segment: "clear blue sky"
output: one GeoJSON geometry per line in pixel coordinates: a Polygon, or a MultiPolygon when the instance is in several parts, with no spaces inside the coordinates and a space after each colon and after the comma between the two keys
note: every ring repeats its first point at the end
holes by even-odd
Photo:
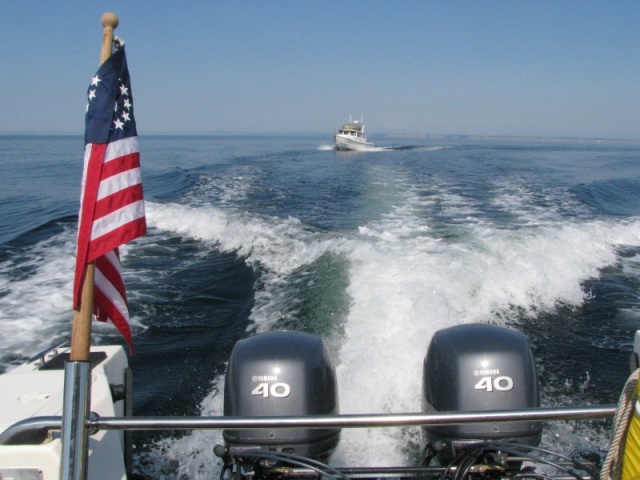
{"type": "Polygon", "coordinates": [[[210,132],[332,132],[351,115],[364,117],[369,133],[400,133],[557,136],[640,139],[640,0],[596,1],[425,1],[326,1],[62,1],[0,1],[2,27],[0,50],[0,133],[46,131],[82,134],[87,86],[97,68],[102,32],[100,17],[106,10],[117,13],[121,22],[115,33],[126,41],[136,117],[140,134],[210,132]]]}

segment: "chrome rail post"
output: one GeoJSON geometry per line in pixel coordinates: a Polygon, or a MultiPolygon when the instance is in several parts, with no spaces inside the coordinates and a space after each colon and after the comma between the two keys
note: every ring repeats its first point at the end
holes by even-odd
{"type": "Polygon", "coordinates": [[[62,445],[60,469],[60,480],[86,480],[88,476],[88,447],[89,439],[90,385],[91,365],[90,361],[67,361],[65,365],[64,394],[61,431],[61,439],[62,445]]]}

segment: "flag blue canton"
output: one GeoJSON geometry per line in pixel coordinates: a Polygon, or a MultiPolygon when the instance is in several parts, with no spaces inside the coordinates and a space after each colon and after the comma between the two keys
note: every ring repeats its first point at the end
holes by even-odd
{"type": "Polygon", "coordinates": [[[86,119],[85,143],[103,144],[130,137],[137,136],[137,132],[133,112],[133,104],[130,81],[124,46],[122,46],[105,61],[94,76],[88,89],[88,101],[86,119]]]}

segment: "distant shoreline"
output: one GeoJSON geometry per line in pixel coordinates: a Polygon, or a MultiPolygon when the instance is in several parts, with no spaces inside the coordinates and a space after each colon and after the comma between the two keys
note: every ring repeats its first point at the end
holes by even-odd
{"type": "Polygon", "coordinates": [[[449,135],[423,134],[385,134],[384,138],[419,139],[448,140],[483,140],[481,141],[494,140],[522,142],[559,143],[591,143],[640,145],[640,140],[626,139],[600,138],[553,137],[549,136],[531,136],[487,135],[459,135],[453,134],[449,135]]]}

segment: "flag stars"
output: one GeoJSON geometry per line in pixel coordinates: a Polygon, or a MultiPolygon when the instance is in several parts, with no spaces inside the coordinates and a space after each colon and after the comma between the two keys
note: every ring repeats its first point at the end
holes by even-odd
{"type": "MultiPolygon", "coordinates": [[[[129,92],[129,89],[125,81],[121,77],[118,81],[118,90],[113,107],[114,112],[111,131],[126,131],[128,122],[133,122],[133,107],[129,92]]],[[[109,94],[103,87],[103,85],[99,85],[103,80],[97,75],[92,78],[90,88],[89,86],[87,97],[88,95],[87,113],[92,106],[97,104],[93,102],[99,102],[99,98],[105,94],[109,94]]]]}
{"type": "Polygon", "coordinates": [[[117,120],[114,120],[114,129],[124,129],[124,125],[132,120],[131,116],[132,104],[129,98],[126,98],[128,90],[124,85],[121,88],[121,94],[116,101],[115,112],[119,116],[117,120]]]}

